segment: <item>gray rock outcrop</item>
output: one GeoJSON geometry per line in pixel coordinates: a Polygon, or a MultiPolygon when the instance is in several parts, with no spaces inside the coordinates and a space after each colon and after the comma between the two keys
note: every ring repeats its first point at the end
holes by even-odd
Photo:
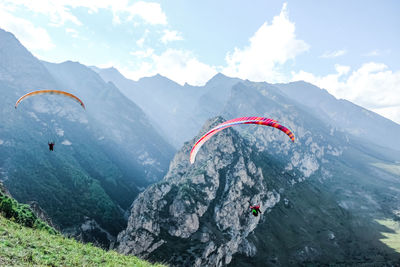
{"type": "MultiPolygon", "coordinates": [[[[254,256],[257,248],[245,239],[255,228],[264,215],[254,217],[249,214],[249,204],[260,203],[262,213],[276,205],[280,200],[280,194],[273,189],[266,186],[261,169],[251,159],[252,149],[233,129],[226,129],[211,139],[203,146],[198,154],[195,164],[190,165],[189,158],[190,150],[195,140],[185,144],[175,157],[171,163],[169,171],[163,181],[148,188],[133,203],[127,229],[118,235],[118,251],[127,254],[132,254],[151,259],[162,259],[173,265],[210,266],[221,266],[230,263],[234,254],[239,252],[254,256]]],[[[208,121],[201,132],[202,133],[224,120],[220,117],[208,121]]]]}

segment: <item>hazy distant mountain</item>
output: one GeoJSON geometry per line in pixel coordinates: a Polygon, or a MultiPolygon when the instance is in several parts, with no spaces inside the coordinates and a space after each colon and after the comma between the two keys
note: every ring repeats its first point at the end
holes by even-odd
{"type": "MultiPolygon", "coordinates": [[[[1,29],[0,30],[0,81],[17,87],[14,91],[17,97],[19,92],[26,88],[30,89],[37,88],[50,88],[55,86],[56,84],[53,78],[49,74],[46,69],[26,48],[21,45],[14,35],[1,29]]],[[[2,93],[6,90],[2,88],[2,93]]]]}
{"type": "Polygon", "coordinates": [[[67,62],[59,64],[40,62],[25,49],[11,33],[0,30],[0,162],[0,178],[14,197],[23,202],[36,201],[63,230],[78,226],[89,218],[94,220],[108,232],[115,235],[125,224],[124,213],[138,193],[150,184],[162,178],[166,171],[174,149],[160,136],[150,123],[148,118],[138,106],[128,99],[112,84],[107,84],[93,71],[79,63],[67,62]],[[55,89],[68,91],[80,97],[86,103],[86,111],[68,98],[49,96],[34,97],[26,100],[15,111],[14,106],[17,99],[25,93],[39,89],[55,89]],[[48,152],[47,142],[52,140],[56,141],[55,152],[48,152]]]}
{"type": "Polygon", "coordinates": [[[99,144],[106,146],[113,159],[118,160],[120,165],[125,167],[137,175],[139,181],[143,181],[143,177],[148,182],[153,182],[160,179],[168,167],[169,161],[172,156],[173,148],[169,146],[163,137],[159,135],[144,112],[134,103],[127,98],[111,83],[107,84],[94,72],[85,66],[78,63],[70,62],[66,62],[59,64],[43,63],[63,88],[75,88],[70,91],[76,91],[80,96],[86,100],[87,112],[98,125],[96,125],[95,134],[104,139],[99,144]]]}
{"type": "Polygon", "coordinates": [[[400,143],[398,139],[400,135],[400,125],[373,112],[352,103],[346,100],[341,99],[337,99],[326,91],[303,81],[286,84],[278,84],[274,85],[284,92],[288,97],[305,106],[314,114],[318,115],[318,117],[337,129],[345,131],[360,138],[365,139],[376,144],[394,149],[400,151],[400,143]]]}
{"type": "MultiPolygon", "coordinates": [[[[173,143],[175,147],[179,147],[198,132],[203,122],[208,118],[222,114],[228,118],[236,112],[228,110],[225,106],[229,106],[233,87],[239,83],[250,84],[255,87],[259,87],[266,94],[273,92],[287,100],[292,100],[292,104],[306,109],[315,116],[327,123],[335,130],[346,132],[361,139],[365,139],[380,146],[400,151],[400,143],[397,139],[400,134],[400,125],[393,122],[373,112],[345,100],[338,100],[326,91],[305,82],[297,82],[286,84],[253,83],[235,78],[229,78],[219,73],[202,87],[181,86],[159,75],[153,77],[141,79],[137,82],[125,78],[115,68],[101,69],[95,69],[104,80],[113,82],[127,96],[141,107],[152,118],[155,125],[160,125],[163,131],[173,143]],[[170,121],[172,125],[159,122],[170,121]]],[[[245,116],[252,115],[240,113],[239,116],[245,116]]],[[[250,98],[246,100],[251,102],[254,100],[250,98]]]]}
{"type": "Polygon", "coordinates": [[[143,78],[136,82],[125,78],[114,68],[99,70],[99,74],[105,81],[114,83],[125,95],[140,106],[146,114],[151,118],[153,125],[159,129],[175,147],[180,147],[183,141],[195,135],[198,123],[193,115],[194,105],[201,92],[195,87],[187,86],[183,87],[176,83],[160,75],[148,78],[143,78]]]}

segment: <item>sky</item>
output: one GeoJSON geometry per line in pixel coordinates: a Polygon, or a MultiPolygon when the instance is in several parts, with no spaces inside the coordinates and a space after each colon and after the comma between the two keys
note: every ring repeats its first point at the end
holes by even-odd
{"type": "Polygon", "coordinates": [[[99,0],[0,0],[0,27],[11,32],[39,59],[51,62],[76,61],[86,65],[104,68],[113,66],[129,79],[136,80],[159,73],[180,84],[203,85],[218,72],[232,77],[272,83],[304,80],[325,89],[337,98],[346,99],[386,117],[400,124],[400,16],[400,1],[395,0],[375,1],[370,0],[304,1],[255,0],[251,1],[231,0],[206,0],[202,1],[178,0],[159,1],[99,0]]]}

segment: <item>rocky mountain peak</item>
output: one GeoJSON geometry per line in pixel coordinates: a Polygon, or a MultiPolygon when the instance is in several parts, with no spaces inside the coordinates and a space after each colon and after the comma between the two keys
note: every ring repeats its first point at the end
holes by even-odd
{"type": "Polygon", "coordinates": [[[122,253],[139,255],[151,259],[161,259],[177,265],[208,266],[218,266],[230,263],[232,255],[240,251],[249,255],[255,253],[255,248],[245,239],[256,227],[262,217],[253,217],[249,212],[249,204],[260,203],[262,212],[279,202],[281,196],[274,190],[270,190],[265,186],[263,173],[251,159],[253,151],[236,131],[229,128],[219,133],[202,146],[194,165],[189,164],[189,153],[192,146],[202,133],[225,120],[221,117],[216,117],[206,122],[198,136],[185,144],[172,161],[168,172],[163,181],[148,188],[133,203],[127,229],[119,234],[118,239],[119,244],[118,249],[122,253]],[[170,244],[180,244],[178,249],[170,244]]]}
{"type": "Polygon", "coordinates": [[[205,122],[200,131],[198,136],[196,137],[200,138],[203,135],[208,131],[215,127],[219,124],[220,124],[227,120],[225,119],[221,116],[216,116],[216,117],[209,119],[205,122]]]}
{"type": "Polygon", "coordinates": [[[42,64],[23,46],[13,34],[4,30],[0,29],[0,80],[17,86],[23,88],[28,88],[24,90],[51,88],[55,87],[55,82],[42,64]]]}
{"type": "Polygon", "coordinates": [[[11,196],[7,189],[3,184],[1,180],[0,182],[0,194],[5,194],[3,195],[11,196]]]}

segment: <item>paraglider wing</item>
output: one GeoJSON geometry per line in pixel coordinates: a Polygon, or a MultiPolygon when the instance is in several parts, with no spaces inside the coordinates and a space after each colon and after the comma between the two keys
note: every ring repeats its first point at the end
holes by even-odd
{"type": "Polygon", "coordinates": [[[208,140],[214,135],[220,131],[224,129],[235,125],[244,124],[258,124],[273,127],[278,129],[282,131],[289,136],[293,143],[295,140],[294,134],[287,128],[282,125],[275,120],[269,118],[259,117],[242,117],[240,118],[232,119],[218,125],[209,131],[200,138],[195,144],[192,148],[190,155],[190,161],[192,165],[195,160],[196,155],[203,144],[208,140]]]}
{"type": "Polygon", "coordinates": [[[34,91],[26,94],[19,98],[16,103],[15,105],[15,109],[16,109],[20,102],[23,100],[32,96],[34,96],[42,94],[55,94],[64,96],[68,97],[72,99],[78,103],[85,109],[85,105],[84,104],[79,98],[72,94],[67,92],[56,90],[37,90],[39,91],[34,91]]]}

